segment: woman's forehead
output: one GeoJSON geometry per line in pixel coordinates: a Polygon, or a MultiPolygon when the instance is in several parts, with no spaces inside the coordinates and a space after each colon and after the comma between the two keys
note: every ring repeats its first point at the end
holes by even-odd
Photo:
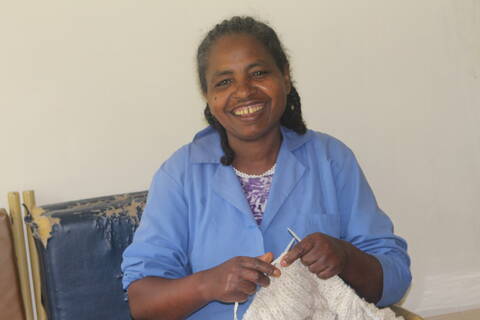
{"type": "Polygon", "coordinates": [[[215,72],[221,69],[237,67],[241,65],[249,65],[253,63],[268,64],[274,63],[273,57],[271,55],[263,44],[253,36],[245,34],[233,34],[223,36],[216,41],[211,48],[209,53],[207,70],[215,72]]]}

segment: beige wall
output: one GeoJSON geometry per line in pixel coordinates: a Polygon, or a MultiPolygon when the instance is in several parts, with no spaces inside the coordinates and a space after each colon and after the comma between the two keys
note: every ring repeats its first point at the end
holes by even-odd
{"type": "Polygon", "coordinates": [[[277,1],[132,1],[1,1],[0,6],[0,145],[2,157],[0,169],[0,206],[6,206],[6,191],[36,189],[39,204],[146,189],[154,171],[176,148],[189,141],[194,133],[203,126],[202,115],[203,103],[197,89],[193,54],[201,36],[219,19],[235,14],[251,14],[269,21],[279,33],[291,55],[293,72],[300,93],[309,127],[333,134],[348,144],[356,153],[381,205],[394,220],[397,232],[409,240],[414,281],[405,306],[428,315],[480,305],[480,0],[277,1]]]}

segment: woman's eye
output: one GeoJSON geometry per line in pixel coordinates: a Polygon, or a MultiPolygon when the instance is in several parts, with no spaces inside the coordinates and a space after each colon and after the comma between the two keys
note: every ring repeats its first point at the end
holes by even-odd
{"type": "Polygon", "coordinates": [[[225,86],[231,83],[231,79],[226,79],[222,80],[218,82],[216,82],[218,83],[214,86],[219,87],[225,86]]]}
{"type": "Polygon", "coordinates": [[[258,71],[256,71],[252,73],[252,76],[257,78],[260,77],[261,77],[267,74],[269,72],[262,70],[258,71]]]}

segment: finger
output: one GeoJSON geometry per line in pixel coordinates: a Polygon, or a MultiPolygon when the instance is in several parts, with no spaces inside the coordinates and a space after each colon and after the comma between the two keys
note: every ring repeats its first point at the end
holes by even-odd
{"type": "MultiPolygon", "coordinates": [[[[272,252],[268,252],[263,255],[258,257],[258,259],[270,264],[273,262],[274,258],[273,254],[272,252]]],[[[273,273],[269,274],[267,273],[268,277],[269,276],[279,277],[281,275],[281,271],[276,267],[274,265],[274,269],[273,273]]]]}
{"type": "Polygon", "coordinates": [[[330,278],[338,274],[338,272],[336,272],[337,268],[332,267],[328,267],[319,273],[317,273],[317,276],[320,278],[325,280],[330,278]]]}
{"type": "Polygon", "coordinates": [[[303,265],[308,266],[318,262],[324,264],[325,260],[325,256],[318,246],[314,246],[311,250],[307,252],[301,257],[301,261],[303,265]]]}
{"type": "Polygon", "coordinates": [[[309,271],[312,273],[317,275],[321,273],[329,268],[329,266],[324,264],[324,263],[318,261],[308,266],[309,271]]]}
{"type": "Polygon", "coordinates": [[[281,266],[286,267],[305,254],[310,251],[313,246],[312,242],[307,238],[306,238],[300,242],[291,249],[288,253],[284,255],[281,262],[281,266]]]}
{"type": "Polygon", "coordinates": [[[239,289],[240,292],[247,295],[251,295],[255,293],[257,288],[257,286],[252,282],[245,280],[240,282],[239,289]]]}
{"type": "Polygon", "coordinates": [[[270,279],[264,274],[260,272],[250,269],[244,269],[242,273],[242,279],[249,281],[255,284],[255,285],[259,285],[263,287],[267,287],[270,283],[270,279]]]}
{"type": "Polygon", "coordinates": [[[230,302],[237,302],[242,303],[247,301],[249,296],[249,295],[244,293],[240,293],[233,299],[231,300],[233,301],[227,301],[230,302]]]}
{"type": "Polygon", "coordinates": [[[257,258],[267,263],[271,263],[273,260],[273,254],[272,252],[268,252],[263,255],[258,257],[257,258]]]}
{"type": "Polygon", "coordinates": [[[276,267],[269,263],[265,262],[262,260],[258,258],[247,258],[243,260],[243,267],[255,270],[256,271],[263,273],[269,276],[273,276],[276,277],[280,276],[280,270],[276,267]]]}

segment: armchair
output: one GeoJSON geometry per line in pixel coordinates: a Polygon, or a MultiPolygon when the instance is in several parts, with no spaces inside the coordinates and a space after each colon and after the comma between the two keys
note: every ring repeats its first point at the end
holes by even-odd
{"type": "MultiPolygon", "coordinates": [[[[38,256],[37,270],[39,270],[43,305],[49,320],[130,319],[128,304],[122,289],[120,265],[123,251],[132,241],[134,232],[138,225],[146,201],[147,191],[139,192],[40,206],[36,207],[33,191],[27,199],[26,204],[27,214],[25,219],[32,235],[38,256]]],[[[393,311],[407,320],[421,320],[421,317],[398,306],[392,306],[393,311]]]]}

